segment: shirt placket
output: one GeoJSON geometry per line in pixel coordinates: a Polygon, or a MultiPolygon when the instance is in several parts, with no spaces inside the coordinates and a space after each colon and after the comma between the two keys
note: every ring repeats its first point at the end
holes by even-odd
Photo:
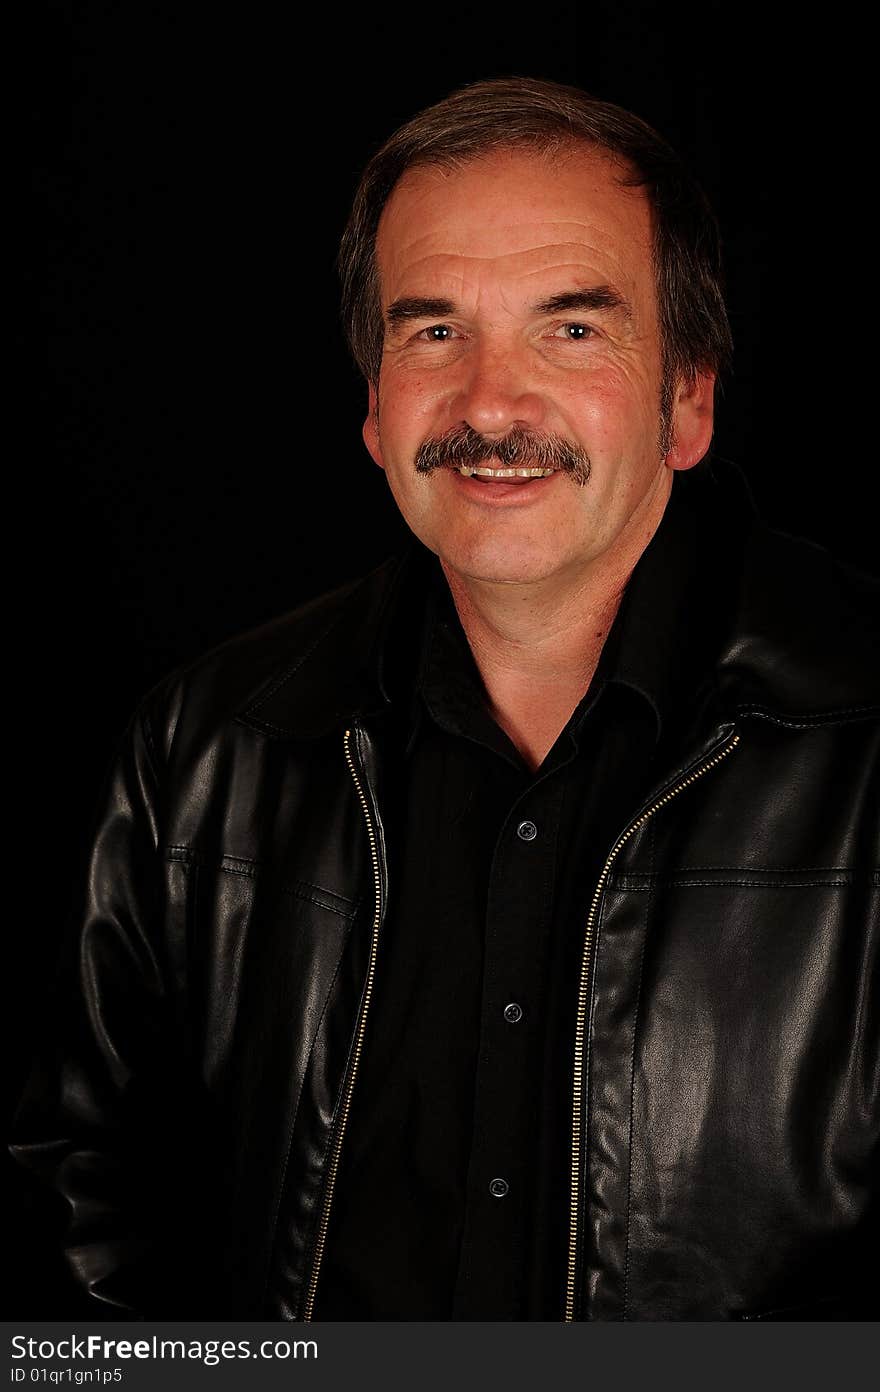
{"type": "Polygon", "coordinates": [[[479,1048],[474,1100],[473,1131],[460,1259],[454,1299],[453,1319],[522,1318],[529,1206],[534,1204],[538,1101],[547,1025],[549,940],[552,922],[563,783],[558,773],[536,781],[514,801],[496,841],[488,885],[479,1048]]]}

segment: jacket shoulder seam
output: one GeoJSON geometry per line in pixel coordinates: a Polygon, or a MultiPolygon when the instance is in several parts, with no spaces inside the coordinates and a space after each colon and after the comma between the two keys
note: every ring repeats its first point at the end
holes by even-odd
{"type": "Polygon", "coordinates": [[[826,724],[837,724],[880,717],[880,705],[869,704],[835,708],[797,716],[784,713],[763,705],[750,704],[736,706],[736,714],[742,718],[753,718],[766,720],[787,728],[811,728],[826,724]]]}

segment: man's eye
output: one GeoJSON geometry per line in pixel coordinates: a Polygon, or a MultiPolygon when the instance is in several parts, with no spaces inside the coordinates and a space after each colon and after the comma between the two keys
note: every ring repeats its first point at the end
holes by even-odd
{"type": "Polygon", "coordinates": [[[581,323],[573,322],[561,325],[555,330],[552,336],[568,339],[570,341],[581,341],[589,338],[593,336],[594,330],[588,325],[581,323]]]}
{"type": "Polygon", "coordinates": [[[456,331],[450,325],[442,324],[436,324],[427,327],[415,336],[424,340],[438,343],[448,341],[456,331]]]}

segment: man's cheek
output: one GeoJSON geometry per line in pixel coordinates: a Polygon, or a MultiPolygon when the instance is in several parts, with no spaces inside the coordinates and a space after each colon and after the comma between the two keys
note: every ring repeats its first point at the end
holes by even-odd
{"type": "Polygon", "coordinates": [[[420,373],[396,373],[386,382],[380,395],[382,416],[394,422],[394,428],[402,433],[423,429],[435,434],[438,421],[444,429],[456,423],[454,415],[455,389],[438,371],[432,374],[420,373]]]}

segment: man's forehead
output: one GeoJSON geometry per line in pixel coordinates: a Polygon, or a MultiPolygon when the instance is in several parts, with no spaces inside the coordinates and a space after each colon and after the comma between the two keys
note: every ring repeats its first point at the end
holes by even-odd
{"type": "Polygon", "coordinates": [[[499,150],[455,168],[419,167],[406,171],[392,193],[381,218],[377,241],[377,257],[385,291],[394,292],[391,282],[423,276],[456,276],[466,263],[466,272],[480,275],[486,262],[498,274],[525,278],[557,271],[582,277],[594,267],[600,278],[636,279],[652,273],[651,213],[643,189],[623,186],[621,167],[602,152],[582,147],[553,159],[533,151],[499,150]]]}

